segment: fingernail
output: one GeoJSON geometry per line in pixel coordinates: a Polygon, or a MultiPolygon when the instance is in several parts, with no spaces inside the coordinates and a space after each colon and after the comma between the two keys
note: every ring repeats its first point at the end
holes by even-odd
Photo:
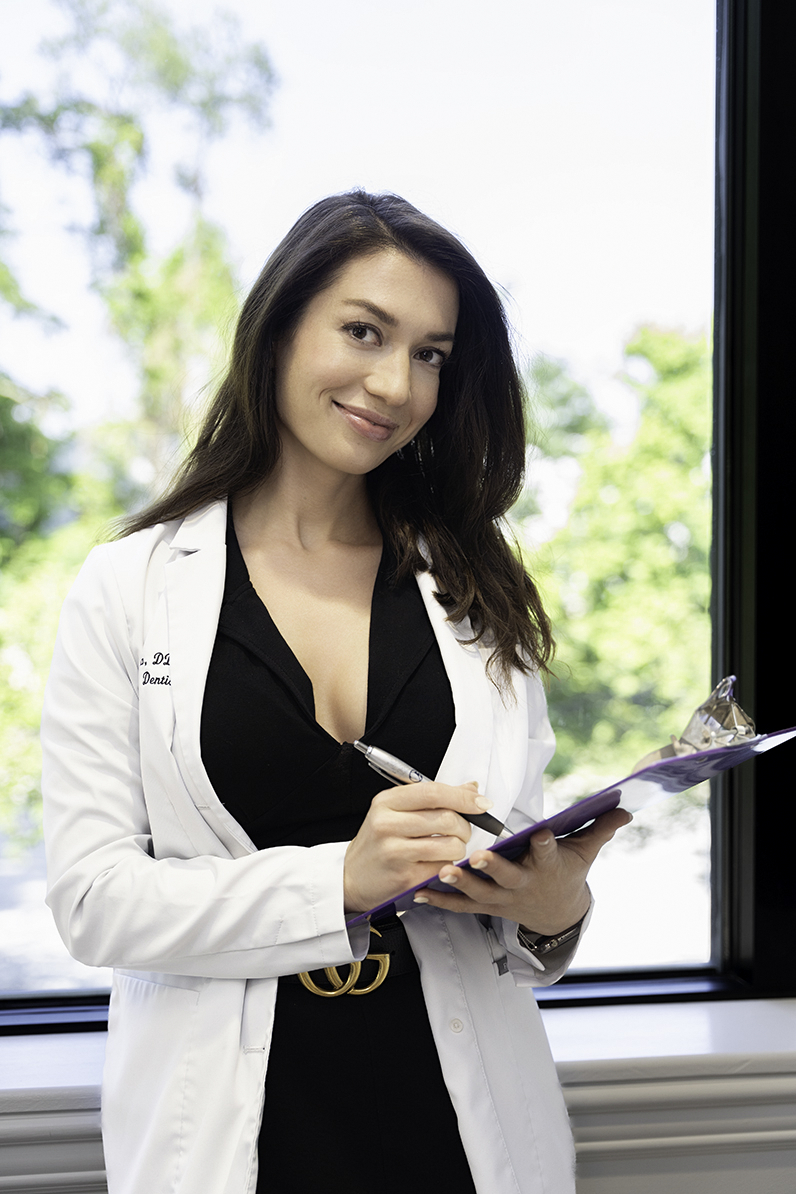
{"type": "Polygon", "coordinates": [[[413,898],[413,902],[417,904],[428,904],[430,900],[426,897],[421,895],[415,895],[413,898]]]}
{"type": "Polygon", "coordinates": [[[486,811],[493,807],[493,802],[484,796],[475,797],[475,804],[480,808],[486,811]]]}
{"type": "Polygon", "coordinates": [[[545,846],[549,846],[554,840],[553,835],[545,835],[543,836],[536,836],[534,840],[535,840],[538,845],[545,846]]]}
{"type": "Polygon", "coordinates": [[[441,881],[448,884],[454,885],[458,883],[459,879],[459,875],[454,873],[446,876],[440,876],[441,881]]]}
{"type": "Polygon", "coordinates": [[[488,865],[488,862],[485,860],[481,860],[476,862],[471,863],[472,869],[481,870],[485,869],[488,865]]]}

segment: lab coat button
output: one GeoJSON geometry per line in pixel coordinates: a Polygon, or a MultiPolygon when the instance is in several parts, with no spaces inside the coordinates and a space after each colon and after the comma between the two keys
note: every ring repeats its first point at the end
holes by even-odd
{"type": "Polygon", "coordinates": [[[460,1019],[456,1018],[450,1021],[450,1028],[454,1033],[458,1033],[462,1032],[464,1027],[463,1023],[460,1019]]]}

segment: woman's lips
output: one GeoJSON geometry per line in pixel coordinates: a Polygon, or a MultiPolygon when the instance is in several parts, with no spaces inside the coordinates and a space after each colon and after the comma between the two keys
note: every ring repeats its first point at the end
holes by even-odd
{"type": "Polygon", "coordinates": [[[386,417],[361,408],[351,407],[338,403],[334,403],[349,425],[359,434],[368,439],[379,442],[387,441],[399,425],[386,417]]]}

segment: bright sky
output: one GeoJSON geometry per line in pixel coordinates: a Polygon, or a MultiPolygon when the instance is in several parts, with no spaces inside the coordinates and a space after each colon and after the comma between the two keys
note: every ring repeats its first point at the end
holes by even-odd
{"type": "MultiPolygon", "coordinates": [[[[272,128],[255,136],[240,128],[208,155],[208,213],[226,228],[246,287],[271,249],[301,211],[320,196],[356,185],[399,192],[461,235],[492,278],[511,294],[510,312],[527,355],[540,351],[564,358],[607,406],[621,402],[622,389],[615,380],[625,339],[642,320],[693,330],[709,326],[712,298],[714,12],[711,0],[598,0],[406,0],[349,7],[318,0],[229,0],[223,7],[238,14],[248,37],[263,40],[280,78],[272,106],[272,128]]],[[[63,224],[88,217],[78,179],[66,180],[48,166],[34,141],[4,137],[0,143],[0,193],[18,237],[3,244],[32,297],[67,321],[68,331],[47,336],[26,321],[0,323],[3,365],[31,387],[56,386],[71,396],[81,421],[123,409],[134,384],[121,351],[104,331],[100,304],[87,294],[87,273],[80,242],[63,234],[63,224]]],[[[44,77],[34,47],[64,25],[54,0],[4,0],[0,95],[8,101],[44,77]]],[[[163,184],[160,163],[180,149],[165,137],[155,148],[152,177],[136,195],[157,244],[165,250],[178,237],[185,211],[163,184]]],[[[217,5],[204,0],[165,0],[180,22],[210,20],[217,5]]]]}

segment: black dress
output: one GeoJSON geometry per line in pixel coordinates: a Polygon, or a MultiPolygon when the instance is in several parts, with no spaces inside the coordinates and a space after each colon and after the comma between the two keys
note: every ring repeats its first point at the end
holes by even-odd
{"type": "MultiPolygon", "coordinates": [[[[259,1194],[316,1194],[321,1189],[345,1188],[348,1194],[431,1192],[451,1184],[462,1194],[475,1194],[450,1098],[444,1084],[420,986],[419,972],[415,966],[407,973],[391,976],[367,996],[325,999],[288,980],[280,978],[260,1140],[259,1194]]],[[[204,696],[201,730],[202,759],[216,792],[259,849],[288,844],[306,846],[350,839],[358,832],[374,795],[387,786],[349,742],[340,744],[315,721],[312,684],[252,587],[230,518],[227,535],[227,569],[221,613],[204,696]]],[[[416,582],[391,583],[395,565],[384,549],[372,600],[365,740],[403,758],[428,775],[436,775],[455,726],[453,700],[440,652],[416,582]]]]}

